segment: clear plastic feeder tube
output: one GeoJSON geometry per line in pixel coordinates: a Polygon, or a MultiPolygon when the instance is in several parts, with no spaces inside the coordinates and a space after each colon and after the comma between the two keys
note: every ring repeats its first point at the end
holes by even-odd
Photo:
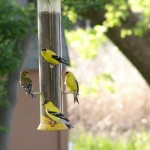
{"type": "Polygon", "coordinates": [[[41,122],[38,128],[40,130],[54,130],[65,129],[65,127],[61,124],[57,124],[53,127],[49,121],[51,120],[47,120],[44,106],[41,104],[45,101],[52,101],[59,109],[60,107],[60,100],[61,96],[60,81],[61,77],[60,74],[61,70],[61,66],[60,65],[56,65],[52,68],[51,69],[49,63],[46,62],[42,56],[41,53],[42,48],[50,49],[60,56],[61,56],[61,19],[61,0],[37,0],[38,4],[38,33],[39,53],[39,71],[40,91],[41,92],[40,99],[40,122],[41,122]]]}

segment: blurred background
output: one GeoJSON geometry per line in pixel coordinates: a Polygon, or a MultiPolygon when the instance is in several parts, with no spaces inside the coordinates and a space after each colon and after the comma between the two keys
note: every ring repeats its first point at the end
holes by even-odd
{"type": "Polygon", "coordinates": [[[27,149],[46,150],[50,149],[57,150],[150,150],[150,87],[150,33],[150,2],[147,0],[91,0],[82,0],[78,1],[62,0],[62,29],[63,55],[64,59],[70,59],[71,66],[63,69],[72,71],[75,75],[80,87],[79,96],[79,105],[73,103],[73,95],[68,94],[64,103],[64,107],[65,113],[73,125],[74,129],[67,131],[46,131],[48,132],[36,131],[40,121],[39,110],[39,98],[32,100],[23,90],[19,85],[19,78],[20,70],[28,69],[33,80],[34,91],[39,91],[39,88],[37,26],[37,1],[33,0],[20,0],[16,1],[0,0],[0,13],[0,86],[0,150],[23,150],[27,149]]]}

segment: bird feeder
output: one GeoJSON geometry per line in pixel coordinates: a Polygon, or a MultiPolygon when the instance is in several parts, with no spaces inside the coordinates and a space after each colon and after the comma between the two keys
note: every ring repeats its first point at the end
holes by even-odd
{"type": "Polygon", "coordinates": [[[62,68],[61,64],[57,65],[56,65],[52,68],[50,68],[49,63],[47,63],[41,55],[41,52],[42,48],[45,48],[53,50],[54,52],[60,56],[62,55],[61,38],[61,0],[37,0],[38,4],[38,40],[39,46],[38,44],[39,50],[39,72],[40,92],[40,124],[38,128],[38,130],[61,130],[66,129],[66,126],[62,123],[53,124],[53,121],[46,116],[44,107],[42,104],[46,101],[51,101],[59,108],[63,107],[62,106],[61,102],[61,76],[62,68]]]}

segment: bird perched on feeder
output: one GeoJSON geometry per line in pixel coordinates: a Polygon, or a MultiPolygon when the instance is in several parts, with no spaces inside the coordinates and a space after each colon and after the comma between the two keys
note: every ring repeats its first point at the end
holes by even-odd
{"type": "Polygon", "coordinates": [[[58,123],[63,122],[68,129],[71,129],[72,127],[69,120],[66,118],[64,116],[56,106],[50,101],[46,101],[41,105],[44,105],[45,109],[45,111],[48,117],[50,117],[50,119],[51,119],[56,123],[58,123]]]}
{"type": "Polygon", "coordinates": [[[19,80],[20,84],[24,90],[25,90],[26,94],[31,95],[32,99],[33,98],[37,97],[33,94],[32,89],[32,81],[30,77],[29,76],[29,72],[27,71],[22,71],[20,74],[20,82],[19,80]]]}
{"type": "Polygon", "coordinates": [[[69,93],[69,92],[74,94],[74,104],[76,101],[79,105],[78,97],[79,93],[79,86],[77,81],[73,73],[69,71],[66,71],[64,75],[65,75],[65,83],[67,92],[69,93]]]}
{"type": "Polygon", "coordinates": [[[57,65],[57,64],[61,63],[65,64],[69,66],[68,62],[59,56],[57,56],[57,54],[51,50],[44,48],[41,50],[41,54],[48,63],[50,63],[50,66],[52,69],[53,65],[57,65]]]}

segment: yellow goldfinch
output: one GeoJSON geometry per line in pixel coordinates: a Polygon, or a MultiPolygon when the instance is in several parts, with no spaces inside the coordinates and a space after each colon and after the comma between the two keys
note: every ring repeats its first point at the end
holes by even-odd
{"type": "Polygon", "coordinates": [[[56,65],[60,63],[61,63],[65,64],[69,66],[68,62],[62,58],[56,55],[56,53],[52,51],[45,48],[44,47],[41,51],[41,54],[47,62],[48,62],[52,65],[56,65]]]}
{"type": "Polygon", "coordinates": [[[22,71],[20,74],[20,82],[19,80],[21,87],[22,85],[22,87],[26,92],[26,94],[31,95],[32,98],[36,97],[32,92],[32,81],[29,77],[29,72],[27,71],[22,71]]]}
{"type": "Polygon", "coordinates": [[[73,73],[68,71],[66,71],[65,74],[65,83],[67,91],[73,93],[74,95],[74,104],[76,101],[79,105],[78,97],[79,93],[79,86],[77,81],[73,73]]]}
{"type": "Polygon", "coordinates": [[[51,119],[57,123],[62,122],[66,125],[67,128],[71,129],[73,127],[70,125],[70,121],[66,118],[64,116],[56,106],[50,101],[45,101],[44,104],[41,104],[45,106],[45,111],[48,117],[50,117],[50,119],[51,119]]]}

